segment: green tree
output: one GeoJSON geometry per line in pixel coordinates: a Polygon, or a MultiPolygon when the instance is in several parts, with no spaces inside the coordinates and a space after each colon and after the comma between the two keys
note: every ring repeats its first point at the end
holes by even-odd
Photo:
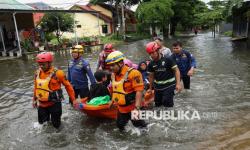
{"type": "MultiPolygon", "coordinates": [[[[95,4],[102,3],[106,3],[107,2],[111,4],[116,6],[120,4],[121,2],[121,0],[90,0],[90,3],[95,4]]],[[[125,6],[130,6],[135,5],[143,1],[141,0],[123,0],[125,6]]]]}
{"type": "Polygon", "coordinates": [[[40,26],[41,24],[42,29],[43,29],[47,32],[56,32],[56,36],[59,43],[61,42],[60,39],[64,32],[73,32],[74,26],[74,19],[72,15],[67,13],[61,13],[57,12],[59,13],[49,13],[45,14],[42,20],[40,26]]]}
{"type": "Polygon", "coordinates": [[[211,1],[208,3],[211,7],[211,8],[206,10],[205,8],[203,12],[198,12],[194,15],[196,19],[195,19],[197,24],[203,25],[207,25],[209,27],[213,29],[214,37],[215,35],[215,26],[219,24],[220,23],[225,19],[225,17],[223,13],[225,10],[225,6],[226,2],[225,1],[213,0],[215,1],[211,1]]]}
{"type": "Polygon", "coordinates": [[[150,1],[141,3],[138,7],[136,11],[136,16],[139,22],[144,25],[147,26],[158,27],[160,27],[164,30],[162,31],[166,31],[166,27],[168,24],[170,20],[170,17],[174,15],[174,13],[172,9],[171,8],[173,4],[173,1],[171,0],[152,0],[150,1]]]}
{"type": "Polygon", "coordinates": [[[182,25],[184,28],[185,29],[191,28],[193,25],[194,18],[195,12],[195,6],[197,5],[201,5],[200,0],[174,0],[174,4],[172,8],[174,12],[174,16],[171,19],[171,24],[172,26],[171,31],[171,35],[174,35],[175,33],[176,28],[178,24],[182,25]]]}
{"type": "MultiPolygon", "coordinates": [[[[120,12],[121,4],[121,0],[90,0],[90,3],[95,4],[108,3],[114,6],[116,10],[116,15],[114,17],[114,22],[120,24],[122,24],[121,17],[122,19],[122,16],[120,12]]],[[[138,4],[142,1],[140,0],[123,0],[123,5],[126,6],[130,6],[138,4]]],[[[122,30],[122,28],[120,28],[120,33],[122,30]]]]}
{"type": "Polygon", "coordinates": [[[243,2],[243,0],[228,0],[226,4],[225,3],[225,8],[223,12],[223,14],[225,17],[227,22],[232,22],[232,11],[233,7],[234,7],[238,8],[242,6],[243,2]]]}
{"type": "Polygon", "coordinates": [[[207,24],[200,14],[205,14],[209,10],[206,4],[207,3],[205,3],[202,1],[197,1],[197,2],[194,7],[194,13],[191,25],[193,26],[191,27],[196,27],[200,26],[201,27],[205,25],[207,25],[207,24]]]}

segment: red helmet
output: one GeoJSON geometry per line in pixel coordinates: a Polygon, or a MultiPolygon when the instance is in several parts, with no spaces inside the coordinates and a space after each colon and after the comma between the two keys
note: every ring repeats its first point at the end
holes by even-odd
{"type": "Polygon", "coordinates": [[[149,55],[150,54],[158,50],[159,50],[160,46],[155,42],[151,42],[147,44],[146,47],[146,51],[149,55]]]}
{"type": "Polygon", "coordinates": [[[105,44],[104,47],[104,51],[108,52],[112,52],[113,46],[110,42],[109,44],[105,44]]]}
{"type": "Polygon", "coordinates": [[[51,52],[41,52],[43,53],[39,53],[36,57],[36,62],[40,63],[47,62],[52,62],[53,60],[53,56],[51,52]]]}

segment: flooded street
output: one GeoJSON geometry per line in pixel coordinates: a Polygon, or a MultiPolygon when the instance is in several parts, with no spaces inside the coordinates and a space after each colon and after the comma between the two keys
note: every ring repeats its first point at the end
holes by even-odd
{"type": "MultiPolygon", "coordinates": [[[[31,104],[33,88],[33,82],[34,72],[37,66],[33,60],[24,60],[20,59],[0,62],[0,150],[25,149],[47,149],[51,150],[56,148],[65,149],[132,149],[191,149],[250,149],[250,50],[242,43],[232,43],[229,37],[218,36],[214,39],[210,33],[206,33],[196,36],[178,37],[177,39],[182,41],[185,49],[189,50],[196,58],[197,62],[197,72],[191,80],[191,91],[185,91],[176,95],[174,110],[197,110],[202,120],[184,120],[176,121],[150,120],[148,131],[143,132],[135,128],[129,123],[127,134],[123,134],[118,131],[114,121],[89,118],[84,114],[74,109],[67,103],[68,99],[65,94],[66,99],[63,103],[62,128],[60,131],[56,131],[51,125],[46,125],[40,126],[37,121],[37,111],[33,109],[31,104]]],[[[144,46],[149,41],[143,40],[118,47],[130,59],[137,63],[148,58],[144,46]]],[[[70,54],[56,53],[55,66],[60,66],[66,73],[67,69],[67,61],[70,57],[70,54]]],[[[98,52],[94,52],[83,55],[90,61],[92,71],[96,69],[96,65],[98,52]]],[[[176,39],[166,40],[166,46],[170,47],[172,42],[176,39]]]]}

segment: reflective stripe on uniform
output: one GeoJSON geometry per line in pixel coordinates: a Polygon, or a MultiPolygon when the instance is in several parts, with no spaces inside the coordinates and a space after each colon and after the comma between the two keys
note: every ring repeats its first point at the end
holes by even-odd
{"type": "Polygon", "coordinates": [[[178,66],[176,65],[171,68],[173,69],[177,67],[178,66]]]}
{"type": "Polygon", "coordinates": [[[174,79],[176,78],[172,78],[164,81],[155,81],[157,80],[153,81],[157,84],[163,84],[170,83],[176,80],[174,79]]]}

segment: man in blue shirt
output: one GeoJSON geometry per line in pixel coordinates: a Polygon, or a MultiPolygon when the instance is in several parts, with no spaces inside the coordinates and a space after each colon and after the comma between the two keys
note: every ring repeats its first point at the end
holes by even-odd
{"type": "Polygon", "coordinates": [[[190,78],[193,74],[194,72],[194,68],[196,68],[196,61],[192,54],[187,51],[182,49],[182,43],[178,41],[174,43],[173,44],[173,53],[171,57],[176,61],[176,65],[177,64],[180,71],[181,77],[182,82],[183,80],[184,88],[186,89],[190,89],[190,78]]]}
{"type": "Polygon", "coordinates": [[[94,76],[91,70],[90,65],[88,61],[83,59],[82,57],[83,51],[83,47],[80,45],[75,45],[77,46],[73,47],[71,52],[72,54],[73,59],[70,61],[68,71],[68,76],[69,80],[73,87],[75,92],[75,98],[78,98],[79,95],[81,99],[82,98],[89,97],[89,91],[88,80],[87,76],[89,77],[91,84],[97,83],[96,82],[94,76]]]}

